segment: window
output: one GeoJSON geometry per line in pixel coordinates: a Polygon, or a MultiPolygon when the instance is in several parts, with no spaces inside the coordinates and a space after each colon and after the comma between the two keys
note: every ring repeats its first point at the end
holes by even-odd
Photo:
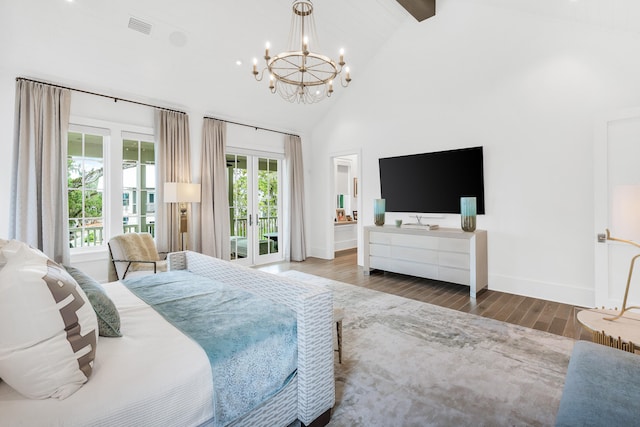
{"type": "Polygon", "coordinates": [[[148,232],[154,235],[155,217],[155,146],[148,135],[139,135],[127,134],[123,142],[122,156],[123,208],[123,232],[148,232]]]}
{"type": "Polygon", "coordinates": [[[155,217],[155,147],[151,129],[132,126],[132,131],[126,131],[118,124],[87,119],[86,123],[92,126],[71,124],[68,136],[68,202],[69,244],[74,251],[83,250],[92,247],[103,247],[111,236],[123,233],[145,231],[154,235],[155,217]],[[139,129],[143,132],[132,132],[139,129]]]}
{"type": "Polygon", "coordinates": [[[72,248],[101,245],[103,244],[103,178],[104,174],[103,135],[84,132],[68,132],[68,156],[67,160],[68,198],[69,244],[72,248]]]}

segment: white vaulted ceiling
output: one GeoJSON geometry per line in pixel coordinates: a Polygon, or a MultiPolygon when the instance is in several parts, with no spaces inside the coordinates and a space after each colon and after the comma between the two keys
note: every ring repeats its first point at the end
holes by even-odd
{"type": "MultiPolygon", "coordinates": [[[[241,1],[229,0],[192,0],[178,1],[138,0],[47,0],[3,1],[0,15],[3,50],[20,58],[26,76],[45,78],[51,81],[181,109],[202,111],[222,118],[237,119],[254,124],[296,131],[308,128],[341,97],[343,90],[337,88],[333,98],[314,105],[290,104],[269,93],[267,80],[257,83],[251,73],[253,57],[262,61],[266,40],[271,43],[273,53],[286,49],[291,16],[291,2],[286,0],[241,1]],[[131,16],[152,25],[150,36],[127,28],[131,16]],[[45,69],[41,66],[43,56],[50,58],[45,69]]],[[[337,60],[339,49],[343,46],[354,77],[365,71],[367,62],[403,22],[412,18],[393,0],[322,0],[315,3],[316,24],[322,52],[337,60]]]]}
{"type": "MultiPolygon", "coordinates": [[[[256,82],[251,74],[252,58],[262,59],[266,40],[271,43],[273,53],[284,50],[289,32],[291,0],[188,0],[180,1],[154,0],[0,0],[0,59],[20,66],[20,75],[198,113],[296,132],[308,131],[337,103],[347,99],[344,94],[350,89],[337,88],[333,98],[314,105],[290,104],[269,93],[266,81],[256,82]],[[151,25],[151,33],[146,35],[128,28],[131,16],[151,25]]],[[[399,28],[409,25],[429,25],[438,15],[418,24],[395,0],[315,0],[314,5],[321,52],[337,59],[339,48],[345,47],[347,61],[351,67],[354,85],[358,85],[370,61],[399,28]]],[[[640,1],[626,0],[438,0],[437,14],[451,3],[483,3],[490,7],[514,9],[519,12],[550,18],[583,23],[638,35],[640,31],[640,1]]],[[[389,79],[401,78],[402,64],[388,63],[389,79]]],[[[371,96],[376,95],[376,87],[370,87],[371,96]]]]}

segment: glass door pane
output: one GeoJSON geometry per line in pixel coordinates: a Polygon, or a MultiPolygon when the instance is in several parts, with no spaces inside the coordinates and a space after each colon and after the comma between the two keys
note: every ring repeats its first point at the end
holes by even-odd
{"type": "Polygon", "coordinates": [[[248,201],[249,171],[247,167],[247,156],[228,154],[226,157],[229,188],[228,191],[229,199],[230,221],[230,232],[231,260],[246,259],[249,264],[252,260],[248,257],[252,252],[252,247],[248,232],[248,201]]]}
{"type": "Polygon", "coordinates": [[[279,233],[279,166],[280,161],[276,159],[262,158],[257,158],[257,210],[258,234],[259,248],[257,257],[263,258],[267,255],[276,254],[280,251],[278,243],[279,233]]]}

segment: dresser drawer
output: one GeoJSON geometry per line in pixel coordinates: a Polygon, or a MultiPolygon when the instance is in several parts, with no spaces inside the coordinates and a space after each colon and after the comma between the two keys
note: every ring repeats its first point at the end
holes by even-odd
{"type": "Polygon", "coordinates": [[[438,279],[444,281],[463,285],[470,286],[470,274],[469,270],[458,269],[445,267],[438,267],[438,279]]]}
{"type": "Polygon", "coordinates": [[[416,262],[432,264],[438,264],[439,260],[438,253],[436,250],[430,250],[418,248],[397,246],[391,246],[391,258],[399,260],[416,262]]]}
{"type": "Polygon", "coordinates": [[[395,246],[411,247],[415,248],[432,249],[437,250],[439,245],[439,238],[435,237],[427,236],[423,236],[404,234],[392,234],[391,244],[395,246]]]}
{"type": "Polygon", "coordinates": [[[447,238],[439,238],[439,244],[438,249],[442,251],[469,253],[470,251],[470,244],[469,240],[465,239],[447,238]]]}
{"type": "Polygon", "coordinates": [[[380,232],[370,232],[369,235],[369,242],[372,243],[378,244],[391,245],[392,239],[392,234],[380,232]]]}
{"type": "Polygon", "coordinates": [[[459,268],[468,270],[470,265],[470,257],[468,253],[450,252],[438,252],[438,264],[441,266],[459,268]]]}

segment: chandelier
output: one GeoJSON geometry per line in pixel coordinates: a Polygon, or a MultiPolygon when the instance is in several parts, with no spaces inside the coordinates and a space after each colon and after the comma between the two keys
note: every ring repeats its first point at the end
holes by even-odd
{"type": "Polygon", "coordinates": [[[253,75],[257,81],[262,81],[265,71],[269,72],[269,88],[272,93],[277,93],[287,101],[308,104],[315,103],[333,94],[334,80],[340,76],[340,84],[346,88],[351,80],[349,67],[345,67],[344,50],[340,49],[340,56],[337,64],[330,57],[310,51],[310,41],[317,42],[318,38],[316,33],[313,15],[313,6],[311,0],[294,0],[292,8],[293,12],[287,50],[271,58],[269,51],[271,45],[267,42],[264,58],[267,66],[259,73],[257,66],[257,58],[253,59],[253,75]],[[345,71],[344,79],[342,76],[343,66],[345,71]]]}

